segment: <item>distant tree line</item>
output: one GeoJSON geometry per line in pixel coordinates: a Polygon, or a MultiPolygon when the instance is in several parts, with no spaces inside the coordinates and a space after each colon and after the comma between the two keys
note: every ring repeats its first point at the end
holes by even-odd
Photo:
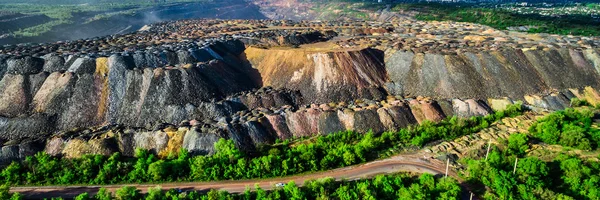
{"type": "MultiPolygon", "coordinates": [[[[95,4],[118,3],[130,3],[137,4],[141,3],[145,4],[150,3],[162,3],[181,2],[185,1],[188,2],[195,1],[193,0],[0,0],[0,4],[5,3],[28,3],[35,4],[58,5],[66,5],[89,4],[95,4]]],[[[206,0],[195,0],[201,2],[206,0]]]]}
{"type": "Polygon", "coordinates": [[[439,21],[453,21],[477,23],[490,26],[499,29],[507,29],[508,27],[531,26],[527,31],[531,33],[546,33],[567,35],[568,34],[575,35],[596,36],[600,35],[600,21],[587,15],[573,15],[556,17],[550,16],[544,16],[537,14],[527,14],[527,15],[515,13],[499,9],[489,8],[482,8],[471,5],[456,4],[440,4],[432,3],[430,4],[400,4],[393,8],[397,10],[406,9],[415,10],[420,12],[415,17],[420,20],[430,21],[434,20],[439,21]]]}

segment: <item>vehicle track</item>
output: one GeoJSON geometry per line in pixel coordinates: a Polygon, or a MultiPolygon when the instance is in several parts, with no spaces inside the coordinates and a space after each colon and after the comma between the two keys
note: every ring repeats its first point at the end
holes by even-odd
{"type": "MultiPolygon", "coordinates": [[[[302,186],[305,181],[329,177],[339,180],[353,180],[370,177],[381,174],[386,174],[398,172],[429,173],[443,176],[445,173],[445,163],[434,159],[418,157],[414,155],[399,155],[387,159],[375,161],[359,165],[351,166],[327,171],[301,175],[264,179],[216,181],[208,182],[188,182],[166,183],[138,184],[100,185],[64,186],[15,187],[10,189],[10,192],[19,192],[27,199],[39,199],[56,197],[71,198],[86,192],[93,196],[101,188],[105,188],[109,191],[114,192],[118,189],[124,186],[133,186],[139,189],[143,193],[149,189],[147,188],[160,187],[165,190],[174,189],[180,189],[183,191],[204,191],[212,189],[221,190],[225,190],[231,193],[241,193],[247,188],[254,189],[255,185],[267,190],[273,189],[276,183],[294,181],[298,186],[302,186]]],[[[461,182],[462,181],[453,170],[449,170],[448,176],[455,178],[461,182]]]]}

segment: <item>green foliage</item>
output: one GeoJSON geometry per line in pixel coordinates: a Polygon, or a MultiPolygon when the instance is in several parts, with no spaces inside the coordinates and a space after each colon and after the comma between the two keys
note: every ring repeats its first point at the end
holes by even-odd
{"type": "Polygon", "coordinates": [[[487,8],[481,8],[465,4],[430,4],[400,4],[394,7],[394,10],[414,10],[420,12],[415,17],[420,20],[433,21],[431,20],[442,21],[453,21],[477,23],[490,26],[499,29],[506,29],[510,27],[528,26],[531,27],[527,32],[534,33],[541,33],[564,34],[594,36],[600,35],[600,22],[588,15],[575,15],[552,17],[554,16],[544,16],[537,14],[531,14],[525,15],[499,9],[487,8]]]}
{"type": "Polygon", "coordinates": [[[394,150],[404,148],[420,147],[430,142],[442,139],[451,140],[464,135],[476,132],[487,127],[493,122],[507,116],[515,116],[523,112],[522,105],[509,106],[507,110],[484,117],[474,117],[470,119],[451,118],[438,123],[426,122],[421,125],[409,127],[396,132],[387,132],[377,135],[371,132],[367,133],[360,133],[349,131],[339,132],[313,138],[307,141],[290,144],[288,140],[281,144],[261,147],[258,152],[248,155],[236,148],[233,140],[220,139],[215,145],[216,153],[212,155],[190,157],[185,150],[181,150],[178,156],[171,156],[165,159],[160,159],[146,150],[137,150],[135,158],[122,157],[118,152],[109,157],[97,155],[88,155],[74,159],[60,159],[52,157],[44,153],[39,153],[32,157],[27,157],[23,163],[14,162],[0,172],[0,179],[12,185],[34,184],[39,185],[62,184],[106,184],[152,182],[230,180],[276,177],[332,169],[367,162],[384,157],[394,150]]]}
{"type": "Polygon", "coordinates": [[[529,148],[528,142],[529,140],[527,135],[525,134],[519,133],[517,134],[513,134],[509,136],[508,141],[508,145],[507,143],[509,153],[512,154],[519,156],[523,156],[529,148]]]}
{"type": "Polygon", "coordinates": [[[472,160],[468,161],[467,176],[467,181],[472,183],[472,185],[482,185],[490,189],[486,190],[482,188],[477,189],[485,199],[598,199],[600,192],[600,166],[597,162],[591,161],[585,161],[577,157],[560,156],[553,161],[547,162],[541,160],[535,157],[526,157],[518,160],[517,169],[515,174],[513,174],[513,167],[516,156],[512,151],[507,151],[501,152],[494,150],[487,161],[483,160],[472,160]]]}
{"type": "Polygon", "coordinates": [[[11,188],[7,185],[0,185],[0,199],[6,199],[10,198],[9,189],[11,188]]]}
{"type": "Polygon", "coordinates": [[[597,149],[600,141],[600,130],[591,126],[594,112],[588,109],[582,109],[578,110],[572,109],[566,109],[566,110],[553,113],[535,122],[529,129],[530,134],[548,144],[559,144],[564,146],[587,150],[597,149]]]}
{"type": "Polygon", "coordinates": [[[139,190],[132,186],[126,186],[121,188],[116,191],[116,199],[119,200],[134,200],[141,199],[142,195],[141,195],[139,190]]]}
{"type": "Polygon", "coordinates": [[[145,200],[167,200],[166,194],[164,193],[163,192],[160,187],[155,187],[157,188],[149,188],[145,198],[145,200]]]}
{"type": "Polygon", "coordinates": [[[94,196],[96,200],[111,200],[113,199],[112,195],[113,194],[104,188],[101,188],[95,196],[94,196]]]}
{"type": "Polygon", "coordinates": [[[139,199],[152,200],[164,200],[168,199],[187,200],[197,199],[218,200],[226,200],[273,199],[273,200],[280,199],[299,200],[308,199],[347,199],[351,200],[358,199],[381,200],[394,199],[407,199],[420,196],[430,199],[437,199],[454,200],[460,198],[461,189],[457,181],[451,178],[436,178],[432,175],[428,174],[424,174],[418,177],[407,174],[395,174],[391,175],[379,175],[371,179],[335,182],[333,178],[327,178],[311,181],[306,181],[303,187],[299,187],[292,181],[283,186],[270,191],[265,191],[257,186],[253,192],[249,189],[240,194],[231,194],[225,191],[211,190],[204,194],[200,194],[194,191],[180,193],[173,190],[167,191],[163,191],[159,188],[150,188],[145,196],[136,193],[137,196],[132,196],[133,192],[138,190],[131,187],[124,187],[118,190],[116,199],[119,199],[120,191],[128,191],[123,194],[129,195],[127,199],[135,200],[139,199]]]}
{"type": "Polygon", "coordinates": [[[572,98],[570,103],[572,107],[573,107],[590,106],[592,105],[587,101],[588,100],[576,98],[572,98]]]}
{"type": "Polygon", "coordinates": [[[29,37],[38,36],[51,30],[56,26],[58,26],[64,24],[68,24],[72,23],[71,21],[67,20],[54,20],[49,22],[30,27],[20,30],[14,32],[14,35],[17,36],[29,37]]]}
{"type": "Polygon", "coordinates": [[[91,199],[88,193],[83,193],[75,197],[75,200],[89,200],[91,199]]]}
{"type": "MultiPolygon", "coordinates": [[[[496,147],[491,151],[487,160],[467,160],[467,169],[465,173],[467,182],[480,188],[472,188],[486,199],[598,199],[600,196],[600,164],[595,160],[586,160],[576,157],[564,155],[560,155],[548,160],[542,160],[536,157],[526,156],[523,150],[526,150],[528,142],[527,135],[523,134],[515,134],[510,136],[505,146],[496,147]],[[513,173],[515,160],[519,157],[515,173],[513,173]]],[[[573,109],[566,112],[576,112],[573,109]]],[[[546,121],[545,118],[540,121],[546,121]]]]}
{"type": "Polygon", "coordinates": [[[13,12],[27,14],[37,14],[46,15],[54,20],[44,23],[18,30],[13,30],[12,33],[17,37],[28,37],[39,36],[54,29],[55,27],[66,24],[71,24],[79,20],[75,16],[84,16],[89,15],[88,19],[85,23],[93,21],[105,19],[117,15],[130,15],[147,8],[154,6],[168,5],[176,3],[191,2],[211,2],[211,0],[53,0],[49,1],[45,0],[0,0],[0,12],[13,12]]]}

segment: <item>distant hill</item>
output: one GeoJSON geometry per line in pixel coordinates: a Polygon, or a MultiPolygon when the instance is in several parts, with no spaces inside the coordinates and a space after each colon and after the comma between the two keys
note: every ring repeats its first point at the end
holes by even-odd
{"type": "MultiPolygon", "coordinates": [[[[21,3],[44,4],[84,4],[88,3],[92,4],[101,3],[158,3],[181,2],[186,2],[195,1],[193,0],[0,0],[0,4],[5,3],[21,3]]],[[[198,0],[201,1],[203,0],[198,0]]]]}

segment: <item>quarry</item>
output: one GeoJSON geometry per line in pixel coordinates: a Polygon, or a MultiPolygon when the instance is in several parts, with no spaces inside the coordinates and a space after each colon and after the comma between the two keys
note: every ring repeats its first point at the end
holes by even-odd
{"type": "Polygon", "coordinates": [[[282,140],[328,134],[346,130],[380,133],[431,121],[435,122],[454,116],[465,118],[488,115],[516,102],[521,102],[532,110],[543,111],[561,110],[569,107],[572,98],[584,99],[595,104],[600,101],[598,90],[600,73],[600,38],[594,37],[520,33],[497,30],[483,25],[455,22],[424,22],[396,16],[386,21],[346,20],[342,21],[236,20],[199,19],[160,22],[133,33],[51,43],[7,45],[0,48],[0,144],[0,163],[7,163],[44,151],[51,155],[75,158],[87,154],[109,155],[117,151],[131,157],[138,148],[147,149],[164,158],[182,148],[196,155],[214,154],[214,143],[221,138],[232,139],[238,148],[250,152],[261,146],[282,140]]]}

